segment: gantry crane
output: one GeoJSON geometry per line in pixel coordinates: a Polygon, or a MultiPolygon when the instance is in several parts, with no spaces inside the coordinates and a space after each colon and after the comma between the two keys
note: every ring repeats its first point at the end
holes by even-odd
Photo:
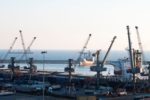
{"type": "Polygon", "coordinates": [[[2,59],[1,63],[5,62],[4,61],[7,57],[10,52],[11,54],[11,51],[13,48],[16,42],[17,38],[16,36],[15,38],[7,52],[2,59]]]}
{"type": "Polygon", "coordinates": [[[76,63],[79,63],[84,52],[87,47],[89,41],[92,35],[90,33],[81,51],[79,56],[76,61],[78,62],[76,63]]]}

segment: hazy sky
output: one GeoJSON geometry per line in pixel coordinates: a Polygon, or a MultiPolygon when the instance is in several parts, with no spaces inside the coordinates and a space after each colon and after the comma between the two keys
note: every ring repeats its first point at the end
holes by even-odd
{"type": "Polygon", "coordinates": [[[139,28],[139,30],[144,50],[150,50],[150,19],[150,0],[0,0],[0,38],[1,36],[0,43],[0,49],[8,49],[14,39],[14,37],[18,37],[18,40],[13,48],[18,49],[22,48],[21,43],[19,32],[20,28],[22,30],[26,46],[27,47],[35,35],[37,38],[31,48],[34,49],[67,49],[72,50],[76,49],[80,50],[83,46],[88,36],[88,34],[93,33],[88,45],[88,49],[94,49],[92,50],[98,49],[107,50],[111,42],[112,39],[116,34],[117,38],[112,48],[114,50],[124,50],[128,46],[126,25],[130,25],[131,31],[132,45],[136,48],[138,48],[137,43],[138,45],[137,38],[135,28],[134,28],[136,24],[139,28]]]}

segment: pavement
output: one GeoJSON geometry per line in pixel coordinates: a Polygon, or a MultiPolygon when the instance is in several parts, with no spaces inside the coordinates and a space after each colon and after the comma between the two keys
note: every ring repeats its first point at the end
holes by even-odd
{"type": "MultiPolygon", "coordinates": [[[[18,94],[4,96],[0,96],[0,100],[43,100],[43,96],[33,95],[20,93],[16,93],[18,94]]],[[[74,100],[72,99],[63,98],[48,96],[44,96],[44,100],[74,100]]]]}

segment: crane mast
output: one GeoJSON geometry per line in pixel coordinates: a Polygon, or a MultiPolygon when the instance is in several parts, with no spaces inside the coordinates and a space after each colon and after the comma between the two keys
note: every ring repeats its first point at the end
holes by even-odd
{"type": "Polygon", "coordinates": [[[130,61],[130,65],[132,69],[132,75],[133,73],[132,79],[133,77],[132,81],[133,85],[133,90],[135,93],[135,74],[133,60],[133,55],[131,42],[130,31],[130,30],[129,26],[126,26],[127,28],[128,42],[129,47],[130,61]]]}
{"type": "Polygon", "coordinates": [[[84,52],[87,47],[87,45],[92,35],[90,33],[83,47],[77,60],[77,63],[80,61],[82,56],[84,52]]]}
{"type": "Polygon", "coordinates": [[[135,26],[136,31],[137,35],[138,42],[139,46],[140,51],[141,49],[142,57],[143,61],[145,61],[145,58],[143,50],[142,44],[140,36],[138,29],[138,26],[135,26]]]}

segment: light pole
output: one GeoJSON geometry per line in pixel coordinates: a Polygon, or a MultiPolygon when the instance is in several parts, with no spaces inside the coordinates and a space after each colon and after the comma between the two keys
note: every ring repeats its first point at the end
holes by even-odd
{"type": "Polygon", "coordinates": [[[44,71],[45,63],[45,54],[48,52],[46,51],[42,51],[41,53],[43,56],[43,100],[44,100],[44,95],[45,89],[44,85],[45,81],[45,75],[44,71]]]}

